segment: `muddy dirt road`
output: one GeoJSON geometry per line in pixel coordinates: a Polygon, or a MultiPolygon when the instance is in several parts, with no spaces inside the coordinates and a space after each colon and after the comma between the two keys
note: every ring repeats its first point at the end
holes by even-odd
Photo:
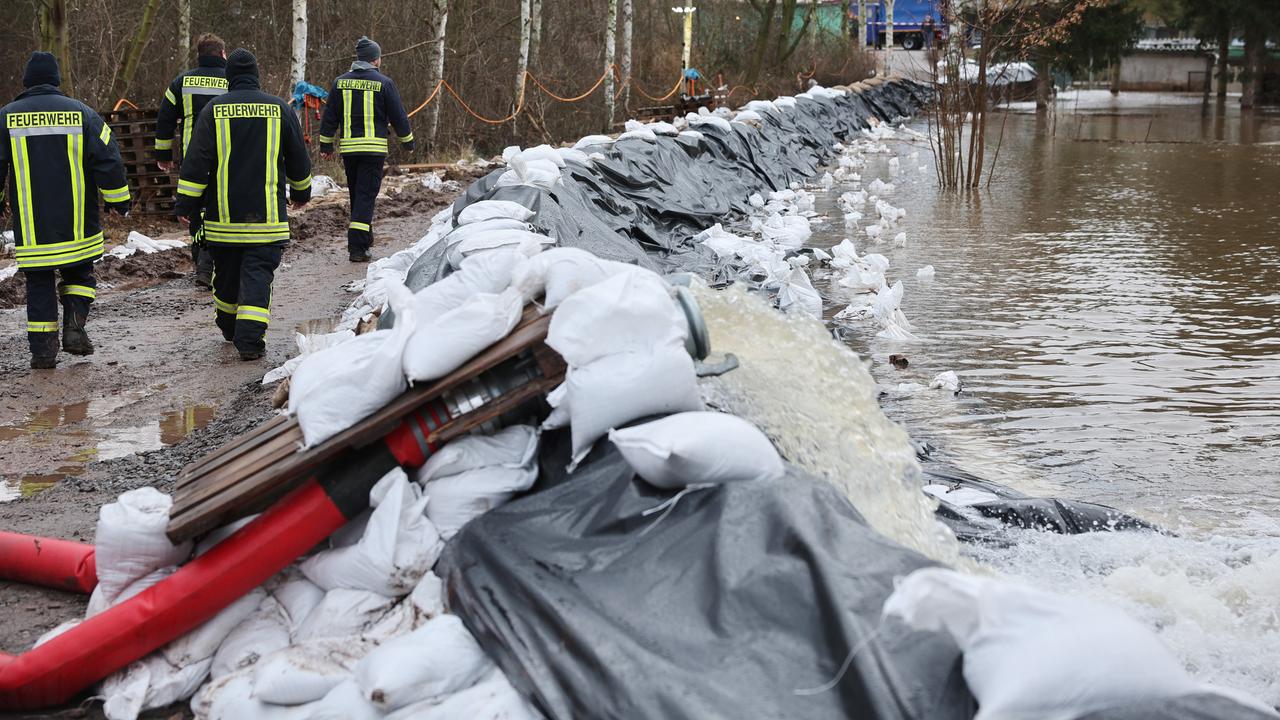
{"type": "MultiPolygon", "coordinates": [[[[190,282],[191,262],[185,248],[150,256],[137,255],[105,269],[88,327],[97,352],[86,359],[63,354],[55,371],[30,371],[22,285],[18,285],[16,304],[3,302],[14,281],[0,289],[0,318],[0,466],[0,529],[92,542],[99,507],[129,488],[151,485],[167,491],[178,469],[270,416],[272,388],[260,385],[263,374],[295,354],[294,330],[304,322],[333,320],[355,297],[342,286],[365,277],[367,265],[348,262],[345,241],[349,202],[344,189],[317,201],[295,217],[293,239],[275,279],[267,355],[262,361],[242,362],[214,325],[210,292],[190,282]]],[[[470,178],[456,175],[445,190],[427,190],[419,176],[387,177],[375,224],[374,258],[390,255],[423,237],[434,214],[453,199],[470,178]]],[[[0,582],[0,651],[13,653],[28,649],[39,635],[67,619],[82,616],[85,597],[0,582]]],[[[128,232],[116,231],[107,246],[119,243],[128,232]]],[[[183,237],[176,229],[163,237],[183,237]]]]}

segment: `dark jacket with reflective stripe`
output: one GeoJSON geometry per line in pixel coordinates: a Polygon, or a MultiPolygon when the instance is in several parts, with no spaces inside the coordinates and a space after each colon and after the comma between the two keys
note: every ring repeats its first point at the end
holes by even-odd
{"type": "Polygon", "coordinates": [[[237,246],[286,242],[289,238],[285,193],[286,180],[293,200],[307,202],[311,193],[310,161],[298,118],[286,102],[260,90],[256,78],[242,75],[233,79],[228,92],[211,100],[199,115],[187,153],[183,159],[175,213],[189,218],[203,208],[203,238],[208,243],[237,246]]]}
{"type": "Polygon", "coordinates": [[[388,125],[393,126],[398,139],[406,149],[412,150],[414,140],[410,122],[394,82],[388,77],[373,69],[355,69],[336,79],[330,91],[320,128],[321,152],[332,152],[335,138],[340,133],[338,144],[342,154],[387,154],[388,125]]]}
{"type": "Polygon", "coordinates": [[[155,152],[158,161],[169,161],[173,159],[172,149],[179,119],[182,125],[181,153],[186,153],[195,123],[205,105],[213,98],[227,92],[225,73],[226,60],[220,56],[201,55],[198,59],[198,66],[176,77],[171,83],[161,100],[157,121],[155,152]]]}
{"type": "Polygon", "coordinates": [[[130,195],[122,159],[109,127],[92,109],[46,84],[28,89],[0,111],[0,183],[8,183],[8,203],[13,212],[18,267],[36,270],[75,264],[100,257],[103,252],[103,236],[99,220],[99,196],[122,213],[128,211],[130,195]]]}

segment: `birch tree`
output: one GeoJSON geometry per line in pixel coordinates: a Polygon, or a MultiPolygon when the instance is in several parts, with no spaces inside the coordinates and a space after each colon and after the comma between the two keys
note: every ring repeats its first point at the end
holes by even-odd
{"type": "Polygon", "coordinates": [[[616,61],[616,43],[618,4],[618,0],[608,0],[608,7],[605,40],[605,55],[604,70],[605,74],[604,89],[606,104],[606,115],[605,132],[611,131],[614,122],[615,104],[614,92],[614,78],[613,67],[616,61]]]}
{"type": "Polygon", "coordinates": [[[191,0],[178,0],[178,40],[179,44],[177,57],[181,60],[181,65],[185,68],[190,61],[191,33],[191,0]]]}
{"type": "Polygon", "coordinates": [[[542,32],[542,8],[543,0],[531,0],[531,19],[530,38],[529,61],[530,66],[536,67],[538,62],[542,32]]]}
{"type": "Polygon", "coordinates": [[[633,0],[622,0],[622,55],[620,67],[620,71],[624,84],[622,92],[622,104],[625,111],[629,109],[631,78],[633,70],[632,62],[633,28],[633,0]]]}
{"type": "Polygon", "coordinates": [[[513,96],[515,108],[522,107],[526,85],[525,76],[528,68],[531,42],[532,14],[532,0],[520,0],[520,26],[519,49],[513,96]]]}
{"type": "Polygon", "coordinates": [[[858,0],[858,29],[859,37],[857,46],[860,48],[865,48],[867,44],[867,4],[866,0],[858,0]]]}
{"type": "Polygon", "coordinates": [[[308,28],[307,21],[307,0],[292,0],[292,48],[290,78],[290,91],[306,78],[306,61],[308,28]]]}
{"type": "Polygon", "coordinates": [[[886,26],[885,41],[885,50],[891,49],[894,45],[894,10],[895,0],[884,0],[886,26]]]}
{"type": "Polygon", "coordinates": [[[842,0],[841,7],[840,33],[843,41],[848,41],[849,37],[849,30],[850,0],[842,0]]]}
{"type": "MultiPolygon", "coordinates": [[[[433,34],[435,46],[434,53],[434,58],[430,68],[428,87],[434,90],[443,78],[446,44],[446,36],[449,7],[448,0],[432,0],[432,15],[434,22],[433,34]]],[[[443,94],[438,94],[428,109],[428,121],[427,138],[429,145],[434,145],[436,138],[439,122],[439,110],[443,98],[443,94]]]]}

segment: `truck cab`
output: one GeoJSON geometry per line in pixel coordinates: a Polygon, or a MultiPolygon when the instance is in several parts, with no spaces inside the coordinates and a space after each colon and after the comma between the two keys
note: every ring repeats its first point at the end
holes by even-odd
{"type": "MultiPolygon", "coordinates": [[[[941,0],[897,0],[893,4],[894,45],[909,50],[916,50],[926,47],[937,47],[946,30],[940,10],[941,0]],[[926,39],[926,34],[931,34],[931,38],[926,39]],[[927,20],[932,19],[931,25],[927,20]]],[[[857,6],[851,4],[850,13],[868,45],[883,49],[887,40],[888,13],[886,0],[868,0],[866,6],[868,18],[865,24],[857,16],[857,6]]]]}

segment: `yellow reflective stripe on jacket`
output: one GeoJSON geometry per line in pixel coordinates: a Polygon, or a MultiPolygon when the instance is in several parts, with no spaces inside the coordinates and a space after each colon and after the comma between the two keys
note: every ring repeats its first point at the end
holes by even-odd
{"type": "Polygon", "coordinates": [[[129,200],[131,196],[129,188],[127,185],[120,188],[112,189],[99,189],[104,200],[108,202],[120,202],[129,200]]]}
{"type": "Polygon", "coordinates": [[[386,138],[342,138],[340,142],[340,149],[344,152],[375,152],[386,153],[388,147],[386,138]]]}
{"type": "Polygon", "coordinates": [[[401,143],[408,143],[414,141],[414,136],[412,132],[404,136],[398,138],[401,143]]]}
{"type": "Polygon", "coordinates": [[[202,184],[183,179],[179,179],[177,192],[180,194],[192,197],[201,197],[207,188],[207,184],[202,184]]]}
{"type": "MultiPolygon", "coordinates": [[[[85,232],[84,219],[85,181],[83,167],[83,135],[67,135],[67,147],[72,204],[72,227],[73,237],[83,237],[85,232]]],[[[127,200],[127,186],[125,192],[127,200]]]]}
{"type": "Polygon", "coordinates": [[[370,90],[363,91],[363,107],[364,137],[370,138],[375,136],[374,119],[374,92],[370,90]]]}
{"type": "Polygon", "coordinates": [[[18,220],[21,231],[21,237],[17,239],[19,253],[26,246],[32,246],[36,244],[35,224],[33,215],[30,165],[27,150],[27,138],[23,136],[11,136],[11,152],[15,174],[15,184],[18,220]]]}
{"type": "Polygon", "coordinates": [[[38,246],[34,248],[17,248],[20,252],[25,249],[30,250],[44,250],[45,252],[33,252],[20,254],[17,258],[18,267],[22,269],[59,267],[97,258],[103,254],[102,234],[100,233],[93,238],[57,244],[52,246],[38,246]],[[53,246],[59,249],[49,251],[53,246]]]}
{"type": "Polygon", "coordinates": [[[319,142],[323,144],[333,144],[335,138],[332,136],[319,135],[318,138],[319,142]]]}
{"type": "Polygon", "coordinates": [[[216,145],[218,164],[215,176],[218,216],[222,218],[229,218],[228,183],[228,172],[231,148],[230,120],[223,118],[215,119],[216,145]]]}
{"type": "Polygon", "coordinates": [[[184,156],[188,149],[195,122],[192,96],[188,94],[183,94],[183,120],[182,151],[184,156]]]}
{"type": "Polygon", "coordinates": [[[349,227],[353,229],[364,231],[371,231],[371,224],[355,221],[351,221],[349,227]]]}
{"type": "Polygon", "coordinates": [[[172,150],[173,138],[165,139],[157,138],[155,144],[155,150],[172,150]]]}
{"type": "Polygon", "coordinates": [[[266,220],[270,223],[278,222],[279,215],[278,189],[280,130],[280,118],[266,118],[266,143],[264,183],[266,220]]]}
{"type": "Polygon", "coordinates": [[[95,243],[101,243],[103,237],[101,231],[92,237],[55,243],[36,245],[20,245],[15,248],[15,253],[18,258],[31,257],[75,251],[86,248],[95,243]]]}
{"type": "Polygon", "coordinates": [[[267,308],[245,305],[240,305],[237,310],[236,315],[236,320],[247,320],[259,322],[265,324],[269,324],[270,317],[270,313],[267,308]]]}
{"type": "Polygon", "coordinates": [[[213,298],[216,310],[228,314],[234,314],[237,312],[238,306],[234,304],[223,301],[214,294],[213,298]]]}
{"type": "Polygon", "coordinates": [[[85,297],[91,299],[96,299],[96,289],[88,286],[67,284],[60,287],[60,296],[76,296],[85,297]]]}
{"type": "Polygon", "coordinates": [[[110,126],[104,123],[103,128],[99,135],[100,139],[104,145],[109,144],[111,141],[112,135],[111,131],[110,126]]]}
{"type": "Polygon", "coordinates": [[[301,191],[310,188],[312,184],[312,176],[308,175],[307,177],[301,180],[288,180],[289,186],[294,190],[301,191]]]}
{"type": "Polygon", "coordinates": [[[259,223],[212,222],[207,220],[203,226],[204,237],[205,241],[233,244],[263,244],[289,240],[289,222],[259,223]]]}
{"type": "Polygon", "coordinates": [[[164,95],[165,100],[166,100],[172,104],[177,105],[177,100],[172,91],[172,90],[167,88],[164,95]]]}
{"type": "Polygon", "coordinates": [[[351,133],[352,92],[351,90],[343,90],[342,100],[343,98],[343,135],[344,139],[350,137],[351,133]]]}
{"type": "Polygon", "coordinates": [[[58,323],[55,321],[28,321],[27,326],[27,331],[31,333],[54,332],[58,332],[58,323]]]}

